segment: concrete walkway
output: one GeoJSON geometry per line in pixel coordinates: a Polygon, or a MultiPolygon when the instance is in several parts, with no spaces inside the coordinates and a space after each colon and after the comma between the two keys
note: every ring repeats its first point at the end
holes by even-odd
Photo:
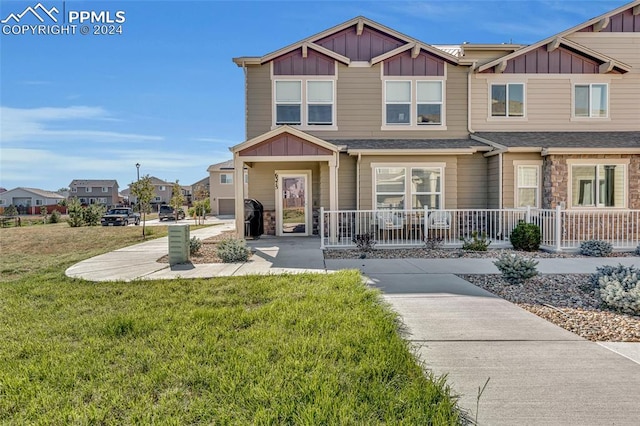
{"type": "MultiPolygon", "coordinates": [[[[366,276],[369,284],[382,290],[385,300],[398,312],[406,326],[406,338],[416,346],[418,355],[437,376],[446,374],[454,392],[460,395],[460,405],[475,415],[478,389],[490,380],[480,400],[478,419],[481,425],[637,425],[640,417],[640,343],[605,342],[598,344],[587,341],[457,277],[457,273],[498,273],[491,259],[374,259],[324,260],[317,238],[265,238],[248,242],[256,254],[245,264],[181,265],[172,268],[155,261],[168,252],[167,238],[157,239],[83,261],[67,270],[67,275],[94,281],[227,276],[260,273],[324,272],[343,269],[358,269],[366,276]]],[[[544,273],[590,273],[603,264],[640,265],[640,258],[602,258],[540,259],[538,269],[544,273]]],[[[191,235],[203,239],[234,227],[232,222],[224,222],[218,226],[192,231],[191,235]]]]}

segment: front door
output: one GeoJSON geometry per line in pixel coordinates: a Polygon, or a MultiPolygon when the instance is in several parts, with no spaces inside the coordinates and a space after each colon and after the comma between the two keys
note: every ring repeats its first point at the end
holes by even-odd
{"type": "Polygon", "coordinates": [[[277,221],[277,235],[282,236],[304,236],[309,235],[310,202],[311,198],[309,187],[311,175],[310,171],[304,171],[300,172],[278,172],[277,202],[278,204],[277,221]]]}

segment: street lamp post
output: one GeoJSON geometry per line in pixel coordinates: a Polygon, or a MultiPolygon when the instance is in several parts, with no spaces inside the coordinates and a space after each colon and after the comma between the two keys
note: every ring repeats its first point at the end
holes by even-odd
{"type": "MultiPolygon", "coordinates": [[[[137,173],[137,181],[139,184],[139,177],[140,163],[136,163],[137,173]]],[[[137,196],[138,206],[138,210],[139,214],[141,212],[141,208],[139,198],[139,196],[137,196]]]]}

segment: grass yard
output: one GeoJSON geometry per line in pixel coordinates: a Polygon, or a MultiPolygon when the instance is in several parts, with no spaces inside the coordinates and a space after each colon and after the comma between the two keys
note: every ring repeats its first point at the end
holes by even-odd
{"type": "MultiPolygon", "coordinates": [[[[459,424],[456,404],[443,381],[427,377],[412,355],[407,342],[398,337],[396,316],[381,303],[377,293],[365,287],[356,271],[327,275],[232,277],[214,279],[91,283],[64,277],[63,273],[68,264],[108,249],[106,245],[136,241],[134,236],[119,234],[95,249],[84,238],[102,242],[106,237],[99,232],[125,231],[129,229],[78,228],[92,235],[81,237],[74,228],[61,227],[57,251],[47,248],[41,252],[37,247],[48,243],[25,233],[18,239],[34,241],[31,250],[25,241],[21,247],[23,263],[35,261],[38,265],[28,266],[15,259],[11,262],[14,279],[4,279],[0,287],[0,424],[117,424],[144,423],[185,424],[459,424]],[[71,246],[63,242],[77,240],[71,246]]],[[[2,256],[12,255],[18,244],[4,245],[10,238],[1,230],[2,256]]]]}

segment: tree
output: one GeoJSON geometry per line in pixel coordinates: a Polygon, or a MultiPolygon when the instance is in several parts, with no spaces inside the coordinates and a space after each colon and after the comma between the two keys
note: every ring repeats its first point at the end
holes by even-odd
{"type": "Polygon", "coordinates": [[[195,214],[198,219],[197,224],[202,224],[205,219],[206,214],[210,212],[209,193],[204,185],[199,185],[194,188],[194,192],[193,194],[195,202],[194,203],[194,208],[195,214]]]}
{"type": "Polygon", "coordinates": [[[140,207],[140,212],[143,216],[142,236],[145,237],[146,214],[151,211],[151,202],[155,195],[154,187],[152,183],[150,175],[145,175],[136,182],[132,182],[131,186],[131,194],[135,196],[140,207]]]}
{"type": "Polygon", "coordinates": [[[68,206],[68,212],[69,218],[67,221],[70,227],[81,227],[84,223],[84,210],[78,198],[73,196],[69,201],[68,206]]]}
{"type": "Polygon", "coordinates": [[[178,180],[176,180],[172,188],[172,197],[170,201],[170,205],[174,208],[176,223],[179,219],[179,215],[178,213],[184,202],[184,196],[182,192],[182,188],[181,187],[178,180]]]}

